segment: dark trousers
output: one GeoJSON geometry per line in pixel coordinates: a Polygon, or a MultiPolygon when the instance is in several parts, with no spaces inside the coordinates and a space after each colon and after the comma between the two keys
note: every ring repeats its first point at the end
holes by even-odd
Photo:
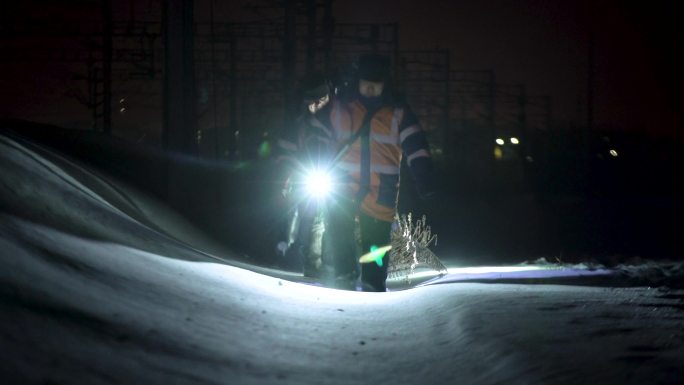
{"type": "Polygon", "coordinates": [[[389,252],[383,257],[381,266],[374,262],[362,264],[360,270],[358,260],[360,256],[370,251],[373,246],[381,247],[390,243],[391,223],[378,220],[358,211],[352,203],[338,203],[337,206],[329,208],[327,215],[326,228],[324,240],[323,262],[327,286],[343,289],[354,290],[360,272],[364,291],[386,291],[387,265],[389,261],[389,252]]]}
{"type": "MultiPolygon", "coordinates": [[[[391,223],[379,220],[362,213],[359,216],[362,251],[362,255],[369,252],[373,246],[380,247],[390,244],[391,223]]],[[[364,291],[386,291],[386,285],[387,271],[389,260],[389,251],[385,253],[380,265],[375,262],[361,264],[362,269],[361,274],[364,291]]]]}

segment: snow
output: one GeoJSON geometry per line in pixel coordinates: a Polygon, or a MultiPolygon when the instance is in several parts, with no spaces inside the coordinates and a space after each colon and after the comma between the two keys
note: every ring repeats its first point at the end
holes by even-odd
{"type": "MultiPolygon", "coordinates": [[[[379,293],[341,291],[297,283],[297,275],[237,263],[232,256],[162,206],[129,188],[38,147],[0,136],[0,232],[1,282],[0,373],[4,383],[112,384],[127,383],[349,384],[446,383],[481,384],[678,383],[684,374],[684,292],[670,288],[467,282],[475,274],[495,274],[500,278],[520,272],[451,271],[465,276],[410,289],[379,293]]],[[[603,269],[529,268],[522,271],[576,272],[576,276],[603,269]]]]}

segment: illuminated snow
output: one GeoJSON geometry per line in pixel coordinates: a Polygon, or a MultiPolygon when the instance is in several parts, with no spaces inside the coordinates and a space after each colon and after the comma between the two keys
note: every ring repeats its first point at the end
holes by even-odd
{"type": "MultiPolygon", "coordinates": [[[[0,332],[2,376],[5,383],[116,384],[122,383],[355,384],[484,384],[673,383],[684,375],[684,322],[681,309],[681,292],[641,287],[630,288],[548,285],[449,283],[384,293],[338,291],[295,282],[301,276],[232,262],[230,253],[213,244],[178,217],[121,185],[119,189],[135,202],[137,209],[125,206],[126,200],[106,189],[95,174],[81,173],[78,178],[65,171],[64,160],[38,153],[0,136],[0,253],[4,269],[0,269],[2,328],[0,332]]],[[[558,273],[569,269],[523,266],[449,269],[449,275],[558,273]]]]}

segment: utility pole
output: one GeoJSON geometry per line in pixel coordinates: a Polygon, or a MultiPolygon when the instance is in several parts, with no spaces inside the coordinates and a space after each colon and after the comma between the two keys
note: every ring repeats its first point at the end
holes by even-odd
{"type": "Polygon", "coordinates": [[[191,154],[195,152],[194,140],[195,134],[195,95],[194,72],[193,39],[193,0],[164,0],[163,7],[163,24],[165,58],[164,79],[164,146],[170,151],[191,154]]]}
{"type": "MultiPolygon", "coordinates": [[[[220,153],[223,143],[223,132],[219,132],[217,121],[218,107],[217,98],[218,100],[217,84],[216,41],[214,11],[214,0],[210,0],[210,43],[211,53],[210,51],[211,71],[212,107],[213,117],[213,125],[212,129],[214,133],[213,145],[214,155],[214,159],[217,160],[221,157],[220,153]]],[[[220,204],[220,198],[218,200],[220,204]]]]}
{"type": "Polygon", "coordinates": [[[332,50],[332,42],[334,30],[334,19],[332,15],[332,0],[324,0],[323,29],[324,37],[323,41],[324,45],[324,69],[327,74],[329,74],[331,70],[332,50]]]}
{"type": "Polygon", "coordinates": [[[528,98],[525,85],[517,85],[518,94],[517,101],[519,110],[518,121],[518,127],[520,138],[520,149],[519,153],[525,172],[527,171],[527,158],[529,149],[527,125],[528,127],[528,119],[527,112],[528,98]]]}
{"type": "Polygon", "coordinates": [[[238,126],[238,119],[237,110],[238,106],[237,102],[238,94],[237,69],[237,51],[236,47],[237,41],[235,33],[231,31],[229,38],[229,58],[229,88],[229,125],[230,129],[228,135],[228,151],[231,157],[236,157],[239,150],[239,143],[238,139],[239,135],[238,126]]]}
{"type": "Polygon", "coordinates": [[[493,70],[488,70],[488,84],[487,107],[487,120],[489,125],[491,135],[490,139],[490,143],[495,139],[497,134],[496,131],[496,83],[495,74],[493,70]]]}
{"type": "Polygon", "coordinates": [[[595,38],[595,27],[592,19],[589,31],[589,36],[587,58],[588,58],[587,69],[587,85],[586,126],[587,131],[591,132],[593,129],[594,89],[594,80],[595,72],[594,68],[595,64],[594,52],[595,38]]]}
{"type": "Polygon", "coordinates": [[[196,131],[193,32],[193,0],[163,0],[162,28],[165,58],[164,73],[163,122],[163,143],[167,153],[175,155],[168,158],[166,178],[167,190],[167,197],[169,204],[187,215],[191,213],[190,206],[195,202],[193,178],[192,172],[183,164],[175,160],[197,154],[196,131]]]}
{"type": "Polygon", "coordinates": [[[316,51],[316,31],[317,13],[316,0],[306,0],[307,28],[307,46],[306,67],[306,71],[309,73],[314,70],[314,66],[316,51]]]}
{"type": "Polygon", "coordinates": [[[103,111],[103,132],[109,136],[111,133],[111,120],[112,116],[111,112],[112,94],[112,59],[113,43],[112,8],[112,0],[102,0],[103,35],[103,111]]]}
{"type": "Polygon", "coordinates": [[[589,28],[587,60],[587,77],[586,126],[582,131],[581,140],[581,155],[582,169],[581,171],[585,185],[584,193],[588,195],[589,191],[590,166],[591,134],[593,132],[594,120],[594,108],[595,68],[595,59],[594,55],[595,47],[595,30],[596,26],[592,8],[589,11],[589,28]]]}
{"type": "Polygon", "coordinates": [[[297,52],[296,41],[297,0],[285,0],[285,28],[283,50],[283,88],[285,116],[289,122],[292,117],[292,105],[294,98],[294,91],[296,72],[296,56],[297,52]]]}
{"type": "Polygon", "coordinates": [[[442,75],[445,80],[443,83],[444,100],[443,111],[443,129],[446,134],[446,142],[444,145],[448,150],[446,156],[450,161],[454,161],[454,145],[455,141],[453,135],[451,124],[450,115],[451,106],[450,93],[450,52],[446,50],[445,59],[446,63],[445,64],[442,75]]]}

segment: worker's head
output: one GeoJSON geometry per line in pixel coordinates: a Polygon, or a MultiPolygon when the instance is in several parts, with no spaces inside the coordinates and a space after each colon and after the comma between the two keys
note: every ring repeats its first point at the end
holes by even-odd
{"type": "Polygon", "coordinates": [[[376,54],[365,54],[360,57],[358,63],[358,91],[361,96],[367,98],[374,98],[382,96],[386,83],[389,79],[390,75],[390,65],[389,58],[385,56],[376,54]]]}
{"type": "Polygon", "coordinates": [[[382,95],[384,88],[384,82],[372,81],[363,79],[359,79],[359,94],[367,98],[378,97],[382,95]]]}
{"type": "Polygon", "coordinates": [[[306,76],[302,81],[300,90],[302,103],[310,113],[314,114],[323,108],[329,103],[331,95],[331,88],[330,83],[326,77],[321,73],[315,72],[306,76]]]}

